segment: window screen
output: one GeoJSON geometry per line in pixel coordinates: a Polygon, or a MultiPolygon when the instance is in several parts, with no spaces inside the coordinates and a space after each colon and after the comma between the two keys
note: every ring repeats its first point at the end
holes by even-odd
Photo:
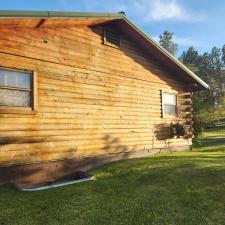
{"type": "Polygon", "coordinates": [[[171,93],[167,93],[165,92],[163,93],[162,94],[162,102],[163,112],[163,116],[176,116],[177,114],[177,99],[176,94],[171,93]]]}
{"type": "Polygon", "coordinates": [[[31,107],[32,89],[32,74],[33,73],[10,70],[0,68],[0,105],[3,106],[8,106],[27,107],[31,107]]]}

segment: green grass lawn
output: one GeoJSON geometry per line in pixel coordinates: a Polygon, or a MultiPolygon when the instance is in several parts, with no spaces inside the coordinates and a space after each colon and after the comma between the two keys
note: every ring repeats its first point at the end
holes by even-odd
{"type": "Polygon", "coordinates": [[[92,172],[96,175],[97,180],[39,192],[27,193],[17,191],[13,186],[0,187],[0,225],[33,225],[37,224],[46,225],[129,225],[162,225],[166,224],[171,225],[213,225],[225,224],[225,138],[224,131],[211,131],[204,134],[201,141],[202,145],[191,152],[173,153],[161,154],[145,158],[125,160],[108,165],[92,172]]]}

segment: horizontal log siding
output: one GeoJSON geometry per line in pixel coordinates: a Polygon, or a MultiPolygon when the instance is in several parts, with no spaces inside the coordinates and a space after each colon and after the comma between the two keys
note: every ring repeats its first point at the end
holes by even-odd
{"type": "Polygon", "coordinates": [[[60,159],[125,152],[148,149],[177,147],[191,145],[191,139],[168,139],[168,125],[173,121],[182,121],[191,124],[191,105],[190,94],[185,92],[184,84],[178,81],[151,56],[147,55],[133,43],[124,36],[121,49],[113,48],[102,44],[101,28],[75,27],[69,28],[47,29],[20,28],[0,30],[0,66],[5,67],[37,71],[38,95],[38,105],[36,114],[9,112],[5,112],[0,109],[0,165],[8,165],[60,159]],[[175,119],[161,118],[161,101],[160,90],[178,92],[179,117],[175,119]]]}

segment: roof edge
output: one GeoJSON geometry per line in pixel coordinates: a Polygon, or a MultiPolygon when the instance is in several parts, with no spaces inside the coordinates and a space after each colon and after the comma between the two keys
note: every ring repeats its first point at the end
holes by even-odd
{"type": "Polygon", "coordinates": [[[121,19],[125,16],[124,15],[123,13],[102,13],[84,12],[69,12],[63,11],[65,12],[51,11],[33,11],[27,10],[23,11],[11,10],[0,10],[0,19],[3,18],[110,18],[121,19]]]}

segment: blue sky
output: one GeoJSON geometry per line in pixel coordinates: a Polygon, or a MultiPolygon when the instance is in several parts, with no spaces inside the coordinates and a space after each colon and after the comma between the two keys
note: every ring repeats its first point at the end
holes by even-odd
{"type": "Polygon", "coordinates": [[[166,30],[174,32],[175,36],[175,40],[179,46],[179,50],[178,55],[190,46],[194,46],[198,51],[202,52],[209,51],[214,46],[221,47],[225,42],[225,31],[224,27],[225,17],[225,0],[0,0],[0,10],[42,10],[65,11],[94,12],[114,12],[125,11],[126,15],[131,19],[148,34],[157,40],[159,34],[166,30]]]}

